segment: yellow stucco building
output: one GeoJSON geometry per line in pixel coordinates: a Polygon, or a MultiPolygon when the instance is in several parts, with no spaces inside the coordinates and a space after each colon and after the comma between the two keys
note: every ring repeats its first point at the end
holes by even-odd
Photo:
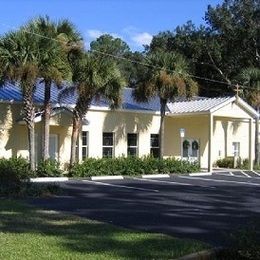
{"type": "MultiPolygon", "coordinates": [[[[258,113],[239,97],[221,97],[219,98],[195,98],[189,101],[179,101],[167,104],[163,149],[165,157],[174,157],[192,161],[199,160],[201,167],[211,171],[215,161],[221,158],[234,155],[249,159],[251,169],[254,157],[255,135],[255,119],[258,113]]],[[[110,111],[106,100],[94,101],[84,119],[78,143],[78,159],[81,160],[87,157],[120,156],[134,155],[141,156],[152,154],[156,156],[159,150],[159,127],[160,123],[159,100],[155,98],[148,103],[136,103],[132,97],[132,90],[125,88],[122,94],[122,106],[119,110],[110,111]]],[[[0,89],[0,157],[22,156],[28,158],[27,130],[21,114],[22,106],[21,95],[17,87],[10,85],[0,89]]],[[[50,126],[50,156],[63,164],[69,163],[72,126],[72,110],[75,104],[75,97],[71,97],[60,104],[57,98],[57,89],[53,88],[53,108],[50,126]]],[[[40,108],[35,119],[36,125],[36,159],[40,159],[42,144],[42,124],[40,108]]],[[[43,88],[37,88],[35,95],[35,102],[39,108],[43,98],[43,88]]]]}

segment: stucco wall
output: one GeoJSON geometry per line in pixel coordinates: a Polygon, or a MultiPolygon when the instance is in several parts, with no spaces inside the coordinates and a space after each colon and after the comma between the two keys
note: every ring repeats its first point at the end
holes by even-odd
{"type": "Polygon", "coordinates": [[[89,157],[102,157],[102,132],[114,132],[115,148],[115,156],[127,155],[127,133],[138,133],[138,156],[148,155],[150,152],[150,134],[155,134],[159,132],[159,126],[160,118],[158,115],[154,115],[147,113],[145,114],[128,112],[112,111],[105,112],[97,111],[89,111],[86,117],[89,122],[89,125],[83,125],[82,130],[89,132],[89,157]]]}

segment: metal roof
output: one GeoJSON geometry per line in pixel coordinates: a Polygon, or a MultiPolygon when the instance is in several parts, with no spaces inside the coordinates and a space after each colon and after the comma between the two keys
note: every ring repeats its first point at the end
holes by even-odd
{"type": "Polygon", "coordinates": [[[214,108],[222,104],[231,99],[231,97],[221,97],[217,98],[202,98],[193,100],[176,102],[172,102],[167,104],[169,110],[171,114],[179,114],[188,113],[205,112],[209,112],[214,108]]]}
{"type": "MultiPolygon", "coordinates": [[[[210,98],[196,97],[190,100],[177,99],[175,102],[171,102],[167,104],[167,111],[171,114],[181,114],[206,112],[210,112],[218,108],[218,107],[233,101],[235,97],[226,97],[210,98]]],[[[160,111],[160,101],[158,97],[151,99],[148,103],[143,102],[139,103],[135,101],[132,95],[133,89],[129,88],[124,88],[122,92],[122,102],[121,109],[128,110],[158,112],[160,111]]],[[[16,84],[6,83],[4,86],[0,87],[0,102],[22,102],[22,96],[20,88],[16,84]]],[[[70,95],[62,96],[60,99],[59,97],[62,90],[53,85],[51,89],[51,103],[54,105],[71,106],[75,105],[77,99],[77,95],[76,91],[70,95]]],[[[44,87],[43,83],[38,83],[34,95],[34,102],[39,104],[43,104],[44,98],[44,87]]],[[[99,108],[97,109],[109,108],[109,102],[102,97],[98,100],[93,100],[90,108],[99,108]]],[[[252,113],[253,109],[247,104],[239,98],[238,100],[245,108],[252,113]]]]}

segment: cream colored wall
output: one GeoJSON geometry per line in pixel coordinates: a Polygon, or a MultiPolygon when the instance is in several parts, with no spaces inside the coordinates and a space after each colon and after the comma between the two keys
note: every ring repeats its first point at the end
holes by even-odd
{"type": "Polygon", "coordinates": [[[159,132],[159,127],[160,117],[157,115],[153,115],[148,113],[144,114],[131,112],[109,111],[105,112],[97,111],[89,111],[86,117],[90,124],[86,125],[83,125],[82,130],[89,132],[89,157],[102,157],[102,132],[114,132],[115,145],[114,150],[116,156],[127,155],[127,133],[138,133],[138,155],[141,156],[150,154],[150,134],[157,133],[159,132]]]}
{"type": "Polygon", "coordinates": [[[200,149],[200,161],[201,167],[205,168],[207,167],[208,159],[208,122],[209,120],[208,115],[202,115],[198,116],[174,117],[167,117],[165,121],[165,135],[164,150],[165,156],[173,156],[181,159],[181,140],[179,131],[181,127],[185,129],[185,135],[184,139],[196,139],[199,141],[200,149]]]}
{"type": "Polygon", "coordinates": [[[241,158],[248,158],[249,148],[249,122],[246,120],[230,120],[226,118],[216,117],[214,121],[213,138],[213,147],[215,147],[213,150],[213,157],[215,162],[218,159],[223,158],[227,156],[233,156],[232,151],[232,142],[240,142],[240,154],[241,158]]]}

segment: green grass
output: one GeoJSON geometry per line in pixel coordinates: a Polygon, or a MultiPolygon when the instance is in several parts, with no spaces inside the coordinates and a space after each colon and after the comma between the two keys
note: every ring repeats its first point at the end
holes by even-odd
{"type": "Polygon", "coordinates": [[[134,231],[78,217],[67,215],[52,211],[48,211],[35,208],[13,200],[7,200],[1,199],[0,204],[0,259],[20,259],[99,259],[172,259],[208,248],[208,246],[197,241],[177,239],[163,234],[156,234],[134,231]]]}

